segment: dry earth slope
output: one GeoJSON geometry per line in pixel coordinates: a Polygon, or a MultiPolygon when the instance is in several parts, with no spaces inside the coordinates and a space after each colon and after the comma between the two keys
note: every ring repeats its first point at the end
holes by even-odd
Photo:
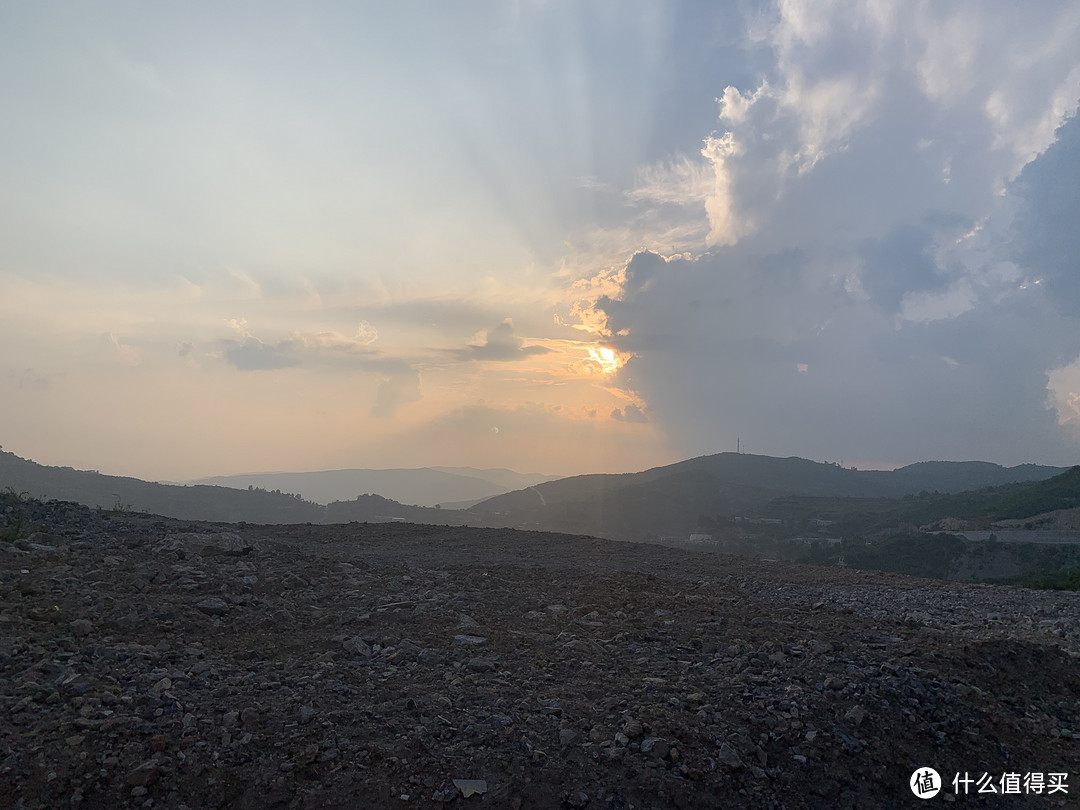
{"type": "Polygon", "coordinates": [[[7,498],[0,501],[0,763],[0,808],[462,808],[925,807],[907,785],[916,768],[934,767],[947,784],[935,801],[993,808],[1075,806],[1080,789],[1080,595],[927,581],[885,574],[805,567],[551,534],[413,525],[262,526],[198,523],[7,498]],[[988,773],[999,791],[1014,784],[1005,775],[1043,775],[1014,795],[955,793],[951,779],[966,772],[973,781],[988,773]]]}

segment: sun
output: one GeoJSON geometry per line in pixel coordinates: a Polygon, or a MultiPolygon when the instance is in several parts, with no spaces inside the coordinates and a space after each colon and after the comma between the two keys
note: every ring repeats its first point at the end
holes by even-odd
{"type": "Polygon", "coordinates": [[[591,346],[587,349],[592,360],[599,364],[603,373],[608,374],[615,372],[625,363],[613,349],[604,346],[596,347],[591,346]]]}

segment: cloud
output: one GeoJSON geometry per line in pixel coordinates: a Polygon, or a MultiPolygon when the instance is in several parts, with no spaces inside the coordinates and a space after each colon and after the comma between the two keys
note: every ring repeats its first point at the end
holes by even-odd
{"type": "Polygon", "coordinates": [[[297,359],[287,356],[284,345],[269,345],[254,337],[250,336],[239,341],[235,340],[223,340],[224,356],[235,368],[242,371],[263,370],[275,370],[299,366],[297,359]]]}
{"type": "Polygon", "coordinates": [[[621,408],[614,408],[611,412],[610,417],[615,420],[632,423],[645,423],[649,421],[645,414],[638,405],[631,403],[621,408]]]}
{"type": "Polygon", "coordinates": [[[494,328],[484,331],[473,338],[475,342],[463,349],[455,350],[453,355],[462,360],[513,361],[533,356],[550,353],[551,349],[540,345],[525,345],[523,339],[515,334],[512,321],[508,318],[494,328]]]}
{"type": "Polygon", "coordinates": [[[1003,0],[989,4],[867,3],[841,1],[822,4],[779,3],[773,16],[746,21],[760,32],[755,53],[767,54],[754,85],[727,85],[720,89],[715,130],[703,133],[700,158],[675,155],[640,168],[628,199],[636,203],[623,253],[642,246],[661,253],[701,249],[670,237],[695,234],[694,221],[707,221],[707,247],[730,246],[756,232],[795,242],[805,234],[823,238],[838,226],[874,239],[901,221],[884,222],[867,205],[917,218],[915,207],[938,206],[973,219],[985,212],[988,195],[1000,194],[1021,168],[1053,142],[1055,129],[1075,112],[1080,94],[1080,14],[1070,2],[1041,5],[1038,16],[1003,0]]]}
{"type": "MultiPolygon", "coordinates": [[[[715,131],[704,134],[700,161],[677,154],[639,171],[631,200],[664,216],[707,221],[709,249],[679,256],[626,244],[628,259],[578,282],[571,312],[579,327],[603,337],[627,361],[612,382],[638,395],[650,416],[683,454],[733,447],[739,435],[763,452],[903,460],[986,457],[1007,462],[1074,457],[1057,420],[1074,421],[1072,393],[1080,380],[1080,285],[1074,264],[1080,248],[1074,213],[1080,206],[1080,124],[1074,116],[1080,94],[1080,13],[1069,3],[1049,3],[1035,20],[1020,7],[889,3],[868,5],[840,0],[811,8],[799,3],[780,3],[758,39],[771,60],[754,84],[722,88],[715,131]]],[[[625,407],[611,417],[627,420],[625,407]]]]}
{"type": "Polygon", "coordinates": [[[934,234],[928,229],[906,224],[897,227],[881,238],[868,238],[858,248],[862,265],[861,280],[863,289],[874,304],[891,313],[899,312],[906,296],[920,293],[939,292],[946,286],[947,280],[938,266],[934,252],[934,234]]]}
{"type": "Polygon", "coordinates": [[[1080,393],[1069,391],[1064,398],[1064,403],[1059,412],[1059,423],[1071,431],[1075,436],[1080,427],[1080,393]]]}
{"type": "Polygon", "coordinates": [[[400,358],[383,355],[371,346],[379,339],[376,329],[368,322],[362,321],[352,337],[331,331],[308,333],[294,331],[286,338],[272,344],[264,342],[251,333],[245,319],[229,319],[228,324],[241,338],[222,340],[224,358],[237,369],[243,371],[270,371],[301,367],[309,369],[326,366],[339,367],[342,371],[374,373],[377,383],[371,415],[384,419],[394,416],[401,406],[421,400],[423,396],[420,374],[409,362],[400,358]]]}
{"type": "Polygon", "coordinates": [[[17,372],[15,371],[8,371],[6,375],[18,389],[42,393],[50,390],[52,386],[52,379],[51,375],[40,373],[33,368],[25,368],[17,372]]]}
{"type": "MultiPolygon", "coordinates": [[[[311,333],[292,331],[288,337],[273,344],[265,343],[250,332],[245,319],[233,319],[226,321],[230,327],[240,338],[222,340],[225,358],[239,370],[272,370],[300,366],[311,366],[339,358],[346,358],[356,367],[384,368],[387,360],[372,346],[378,339],[377,329],[366,321],[361,321],[355,334],[350,337],[334,331],[323,331],[311,333]]],[[[181,357],[191,353],[190,343],[180,345],[181,357]]],[[[392,365],[397,361],[389,361],[392,365]]]]}
{"type": "Polygon", "coordinates": [[[714,191],[714,176],[709,167],[697,160],[681,155],[669,160],[638,169],[634,188],[625,195],[632,201],[644,201],[682,205],[701,205],[714,191]]]}
{"type": "MultiPolygon", "coordinates": [[[[1014,460],[1076,457],[1058,422],[1076,428],[1074,392],[1080,391],[1080,299],[1076,104],[1080,93],[1080,7],[1072,0],[1045,0],[1035,9],[1007,0],[821,0],[753,0],[739,3],[609,4],[584,16],[559,4],[514,5],[514,24],[468,19],[456,41],[434,17],[404,53],[387,33],[416,21],[364,20],[365,43],[315,30],[316,59],[297,40],[287,17],[265,14],[266,37],[238,59],[209,39],[194,49],[219,69],[191,71],[171,39],[200,15],[146,16],[133,27],[96,15],[90,36],[140,58],[104,69],[63,37],[8,37],[15,73],[64,90],[46,110],[37,91],[11,97],[11,115],[26,124],[5,142],[0,310],[4,345],[18,346],[2,376],[31,366],[55,375],[50,409],[27,391],[16,405],[51,443],[74,434],[46,423],[84,424],[86,392],[137,403],[141,412],[199,385],[204,417],[235,407],[236,435],[248,437],[302,413],[306,427],[291,440],[306,448],[318,432],[336,453],[349,430],[358,443],[394,438],[385,455],[465,452],[496,435],[502,459],[592,457],[609,451],[655,464],[665,438],[680,455],[733,447],[737,437],[762,451],[889,461],[948,455],[1014,460]],[[355,101],[370,108],[386,95],[400,101],[358,127],[319,74],[361,76],[355,101]],[[283,84],[262,68],[287,52],[295,82],[283,84]],[[440,410],[466,407],[482,395],[486,407],[440,421],[440,410]],[[453,189],[454,205],[430,205],[432,188],[453,189]],[[519,411],[507,403],[549,403],[519,411]]],[[[31,12],[25,31],[84,30],[45,25],[31,12]]],[[[130,423],[106,404],[93,411],[130,423]]]]}
{"type": "Polygon", "coordinates": [[[140,364],[141,360],[141,354],[139,350],[133,346],[121,342],[114,333],[109,332],[106,337],[108,342],[113,348],[117,357],[126,364],[132,366],[136,366],[140,364]]]}
{"type": "Polygon", "coordinates": [[[312,334],[305,334],[298,332],[292,332],[287,342],[293,347],[311,350],[324,350],[348,352],[367,352],[378,340],[378,332],[375,327],[366,321],[361,321],[355,334],[349,337],[333,331],[324,331],[312,334]]]}
{"type": "MultiPolygon", "coordinates": [[[[682,455],[727,449],[738,435],[756,452],[819,457],[864,455],[901,462],[929,458],[984,458],[1015,464],[1035,458],[1066,464],[1076,450],[1063,440],[1047,398],[1048,371],[1080,353],[1080,318],[1061,311],[1044,286],[1024,289],[1005,283],[972,288],[973,304],[960,312],[918,322],[897,320],[895,307],[914,291],[942,289],[924,231],[900,229],[875,246],[881,263],[867,278],[871,292],[822,271],[823,259],[806,250],[761,254],[738,248],[695,259],[668,261],[650,254],[638,254],[628,261],[624,296],[597,300],[612,346],[631,357],[613,381],[635,391],[682,455]]],[[[856,281],[862,261],[874,258],[864,242],[850,245],[856,281]]],[[[627,408],[611,416],[627,420],[633,412],[627,408]]]]}
{"type": "Polygon", "coordinates": [[[710,226],[707,242],[710,246],[735,244],[740,238],[754,229],[753,220],[744,214],[738,214],[733,192],[734,178],[729,164],[741,153],[741,146],[733,137],[730,131],[720,136],[709,136],[701,152],[712,167],[713,179],[713,189],[703,202],[710,226]]]}
{"type": "Polygon", "coordinates": [[[233,287],[238,298],[245,299],[257,299],[263,296],[262,285],[248,272],[238,267],[232,266],[228,266],[224,268],[228,277],[227,281],[230,280],[233,287]]]}
{"type": "Polygon", "coordinates": [[[1015,184],[1015,191],[1022,200],[1013,231],[1014,241],[1013,258],[1046,288],[1047,293],[1065,313],[1080,313],[1080,274],[1077,263],[1080,252],[1080,230],[1077,226],[1077,213],[1080,209],[1080,119],[1075,117],[1059,128],[1057,140],[1040,158],[1027,165],[1015,184]]]}

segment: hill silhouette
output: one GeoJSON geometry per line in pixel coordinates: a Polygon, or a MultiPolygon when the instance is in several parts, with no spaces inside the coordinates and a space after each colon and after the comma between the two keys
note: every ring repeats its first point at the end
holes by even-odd
{"type": "Polygon", "coordinates": [[[283,523],[322,522],[324,508],[294,495],[255,489],[243,490],[201,485],[191,486],[163,484],[127,477],[104,475],[95,471],[81,471],[70,468],[41,465],[0,450],[0,489],[5,488],[37,498],[70,501],[92,507],[146,512],[175,518],[232,522],[283,523]]]}
{"type": "MultiPolygon", "coordinates": [[[[207,485],[174,485],[40,464],[0,450],[0,486],[41,498],[71,501],[90,506],[148,512],[176,518],[259,523],[316,523],[402,519],[422,523],[527,528],[630,539],[691,533],[706,518],[762,515],[786,497],[807,499],[800,508],[825,510],[836,507],[836,499],[851,499],[855,511],[864,509],[870,499],[880,499],[879,512],[911,507],[895,499],[930,492],[922,508],[935,498],[944,499],[934,510],[949,508],[948,495],[971,487],[1034,482],[1065,472],[1060,468],[1029,465],[1007,468],[983,462],[925,462],[889,472],[857,470],[808,460],[729,453],[705,456],[637,473],[577,476],[545,482],[493,497],[465,510],[408,505],[368,492],[320,505],[295,494],[253,486],[249,490],[207,485]],[[812,502],[815,497],[834,500],[812,502]]],[[[1062,483],[1006,508],[1016,513],[1044,504],[1062,483]]],[[[970,507],[987,509],[988,497],[979,495],[970,507]]],[[[433,476],[450,475],[443,470],[428,470],[433,476]]]]}
{"type": "Polygon", "coordinates": [[[1076,466],[1059,475],[1037,483],[1004,497],[987,511],[987,515],[996,520],[1029,518],[1047,512],[1065,509],[1072,509],[1080,506],[1080,466],[1076,466]]]}
{"type": "Polygon", "coordinates": [[[492,498],[469,510],[487,525],[500,525],[638,539],[650,536],[687,535],[701,525],[703,517],[730,517],[762,513],[766,506],[784,497],[838,499],[884,499],[893,507],[895,499],[922,493],[961,493],[972,489],[1044,480],[1062,472],[1062,468],[1026,464],[1010,468],[985,462],[925,462],[890,471],[864,471],[803,459],[725,453],[693,459],[632,474],[575,476],[492,498]]]}
{"type": "Polygon", "coordinates": [[[431,507],[440,504],[460,504],[469,505],[508,491],[552,480],[557,477],[539,474],[521,474],[511,470],[443,467],[375,469],[358,468],[305,472],[280,472],[243,474],[202,478],[191,483],[223,486],[244,489],[250,486],[299,494],[305,499],[322,504],[351,500],[359,495],[376,494],[400,503],[431,507]]]}

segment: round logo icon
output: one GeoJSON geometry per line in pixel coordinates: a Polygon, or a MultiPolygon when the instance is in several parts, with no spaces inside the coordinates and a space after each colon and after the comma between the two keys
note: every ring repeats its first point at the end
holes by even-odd
{"type": "Polygon", "coordinates": [[[910,779],[909,784],[914,795],[921,799],[929,799],[937,796],[942,787],[941,777],[935,769],[927,767],[920,767],[914,771],[910,779]]]}

